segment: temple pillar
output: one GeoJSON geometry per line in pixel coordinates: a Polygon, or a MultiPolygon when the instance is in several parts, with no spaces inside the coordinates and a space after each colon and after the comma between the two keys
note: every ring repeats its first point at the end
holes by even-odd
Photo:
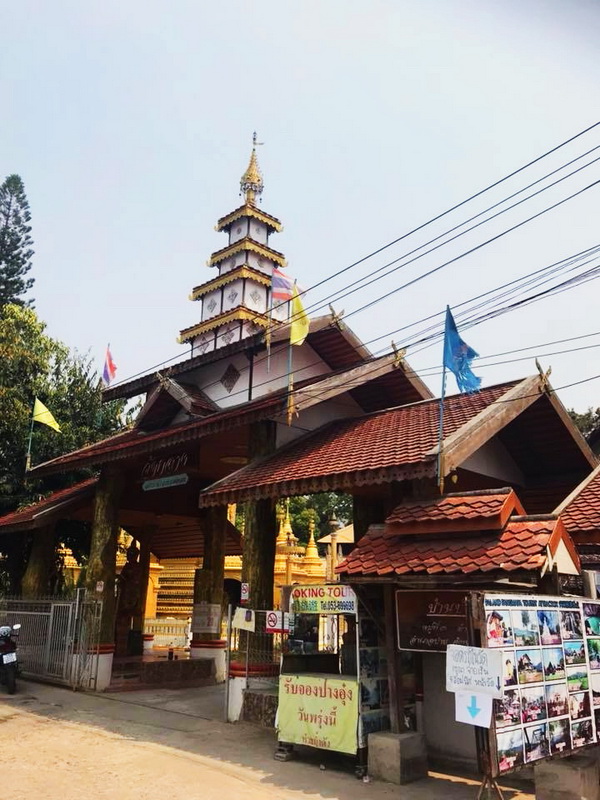
{"type": "Polygon", "coordinates": [[[103,601],[100,628],[100,649],[97,686],[98,690],[105,689],[110,681],[114,651],[116,602],[115,589],[117,541],[119,529],[118,520],[119,505],[123,484],[122,474],[110,464],[102,469],[96,487],[93,516],[90,554],[87,571],[86,585],[91,595],[103,601]]]}
{"type": "Polygon", "coordinates": [[[138,538],[133,532],[140,544],[140,553],[139,557],[140,573],[139,592],[135,609],[132,618],[132,624],[129,642],[129,651],[131,655],[141,655],[143,652],[143,631],[149,580],[150,574],[150,564],[151,556],[150,545],[153,529],[145,529],[138,538]]]}
{"type": "Polygon", "coordinates": [[[21,582],[22,596],[26,598],[33,598],[48,595],[50,590],[50,580],[54,567],[55,557],[55,529],[54,524],[34,530],[33,541],[26,569],[21,582]]]}
{"type": "Polygon", "coordinates": [[[211,658],[215,664],[215,676],[218,682],[225,681],[225,651],[226,643],[221,637],[223,598],[224,568],[228,519],[225,505],[207,508],[203,513],[204,547],[203,568],[195,570],[192,627],[191,658],[211,658]]]}

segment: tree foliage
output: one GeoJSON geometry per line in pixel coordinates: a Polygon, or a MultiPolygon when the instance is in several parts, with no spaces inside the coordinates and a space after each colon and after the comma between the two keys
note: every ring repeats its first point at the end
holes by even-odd
{"type": "Polygon", "coordinates": [[[307,543],[309,534],[309,523],[312,517],[316,522],[315,537],[319,538],[332,532],[329,523],[332,518],[337,519],[340,524],[344,525],[352,523],[352,499],[350,495],[329,492],[319,494],[298,496],[290,498],[290,518],[293,531],[302,543],[307,543]]]}
{"type": "Polygon", "coordinates": [[[589,407],[584,413],[579,413],[572,409],[571,408],[568,412],[571,418],[582,434],[587,437],[591,432],[600,426],[600,407],[595,409],[589,407]]]}
{"type": "MultiPolygon", "coordinates": [[[[0,316],[0,515],[26,506],[55,490],[67,487],[76,479],[87,477],[89,473],[67,476],[60,474],[40,479],[26,475],[25,466],[33,403],[36,396],[47,406],[61,427],[60,434],[44,424],[34,423],[32,437],[32,464],[38,464],[103,438],[119,430],[123,424],[124,404],[120,401],[103,404],[101,398],[101,384],[88,356],[70,351],[65,345],[49,337],[33,308],[8,303],[2,310],[0,316]]],[[[19,569],[15,562],[25,560],[24,537],[16,533],[14,537],[4,536],[0,539],[0,550],[9,557],[11,571],[18,573],[19,569]]]]}
{"type": "Polygon", "coordinates": [[[0,187],[0,309],[8,303],[24,304],[22,297],[32,286],[35,279],[26,277],[31,267],[31,261],[33,254],[32,245],[29,206],[21,178],[17,174],[9,175],[0,187]]]}

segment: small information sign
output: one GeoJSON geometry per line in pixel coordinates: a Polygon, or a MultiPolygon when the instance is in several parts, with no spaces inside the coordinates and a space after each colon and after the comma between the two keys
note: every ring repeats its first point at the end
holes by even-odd
{"type": "Polygon", "coordinates": [[[490,728],[491,722],[493,699],[490,695],[467,692],[455,692],[456,721],[463,723],[486,728],[490,728]]]}
{"type": "Polygon", "coordinates": [[[477,647],[458,645],[448,645],[446,657],[446,691],[486,695],[499,699],[503,697],[502,668],[502,652],[477,647]]]}
{"type": "Polygon", "coordinates": [[[241,604],[246,605],[249,601],[249,596],[250,590],[249,583],[245,582],[241,582],[241,604]]]}
{"type": "Polygon", "coordinates": [[[265,631],[268,633],[283,633],[289,631],[289,625],[288,614],[278,610],[273,610],[266,613],[266,624],[265,631]]]}

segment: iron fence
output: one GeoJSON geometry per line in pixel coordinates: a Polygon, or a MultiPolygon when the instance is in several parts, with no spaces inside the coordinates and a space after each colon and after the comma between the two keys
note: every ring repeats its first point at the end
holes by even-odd
{"type": "Polygon", "coordinates": [[[84,589],[78,589],[71,599],[49,597],[29,600],[18,597],[0,596],[0,625],[21,624],[18,640],[18,652],[21,672],[26,676],[44,679],[73,686],[96,689],[102,604],[100,600],[88,597],[84,589]]]}

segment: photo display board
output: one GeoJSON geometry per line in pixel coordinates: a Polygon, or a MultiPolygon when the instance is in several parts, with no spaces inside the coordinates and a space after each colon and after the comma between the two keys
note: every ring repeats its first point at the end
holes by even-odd
{"type": "Polygon", "coordinates": [[[520,595],[485,594],[483,599],[485,627],[482,643],[485,647],[502,649],[504,693],[503,700],[494,700],[494,724],[490,731],[491,754],[496,756],[496,774],[503,774],[543,758],[566,754],[597,742],[600,730],[600,602],[585,598],[520,595]]]}

